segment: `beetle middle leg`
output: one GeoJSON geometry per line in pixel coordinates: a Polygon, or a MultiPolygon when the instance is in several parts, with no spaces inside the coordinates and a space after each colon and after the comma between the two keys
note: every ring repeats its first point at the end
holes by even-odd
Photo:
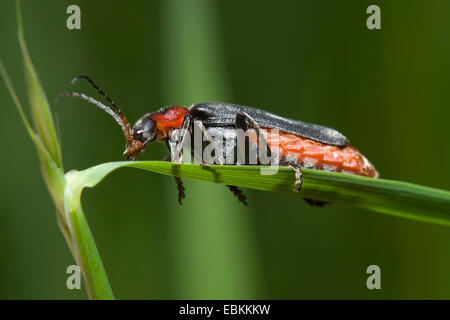
{"type": "MultiPolygon", "coordinates": [[[[237,197],[240,202],[247,206],[248,204],[246,200],[247,199],[243,192],[239,187],[231,185],[227,185],[228,189],[237,197]]],[[[208,133],[202,122],[198,120],[195,120],[194,123],[197,127],[201,129],[206,140],[210,143],[214,143],[214,142],[208,133]]],[[[220,165],[224,164],[223,163],[221,158],[219,156],[218,160],[220,165]]],[[[206,166],[206,164],[202,162],[203,165],[206,166]]]]}
{"type": "Polygon", "coordinates": [[[247,197],[243,194],[243,192],[239,187],[231,185],[227,185],[227,186],[232,193],[238,198],[238,200],[246,206],[248,205],[247,200],[246,202],[247,197]]]}
{"type": "MultiPolygon", "coordinates": [[[[241,112],[236,115],[235,122],[235,129],[240,129],[245,132],[247,131],[249,127],[253,128],[260,140],[260,143],[264,144],[269,152],[270,154],[270,147],[267,142],[265,138],[261,133],[261,129],[254,119],[244,112],[241,112]]],[[[238,197],[239,201],[245,205],[249,204],[246,201],[246,197],[240,188],[236,186],[228,185],[229,190],[233,192],[234,195],[238,197]]]]}
{"type": "Polygon", "coordinates": [[[178,197],[178,202],[181,206],[182,205],[182,201],[185,197],[185,188],[182,179],[179,177],[175,176],[174,178],[177,185],[178,197]]]}
{"type": "Polygon", "coordinates": [[[265,149],[269,152],[269,156],[271,153],[271,149],[264,135],[262,134],[261,129],[254,119],[246,113],[245,112],[241,112],[236,115],[235,122],[235,129],[242,129],[245,133],[248,129],[250,127],[254,129],[259,139],[259,145],[263,144],[267,149],[265,149]]]}
{"type": "MultiPolygon", "coordinates": [[[[202,133],[205,140],[210,143],[214,143],[213,139],[212,138],[203,124],[202,121],[198,120],[194,120],[194,126],[195,126],[200,129],[202,133]]],[[[223,165],[223,161],[222,161],[221,157],[216,157],[215,159],[216,161],[217,159],[218,165],[223,165]]],[[[207,166],[206,165],[208,164],[203,161],[203,157],[201,157],[202,160],[201,165],[207,166]]]]}
{"type": "MultiPolygon", "coordinates": [[[[253,130],[254,129],[259,139],[259,144],[264,144],[268,151],[271,155],[271,151],[270,147],[261,131],[261,129],[254,119],[245,112],[237,113],[235,120],[235,129],[239,129],[246,132],[250,126],[253,130]]],[[[246,198],[241,189],[236,186],[228,185],[228,188],[238,197],[239,201],[246,205],[247,205],[246,198]]],[[[244,152],[245,154],[245,149],[244,152]]]]}
{"type": "MultiPolygon", "coordinates": [[[[286,165],[290,166],[293,170],[295,174],[295,187],[294,192],[300,192],[302,185],[302,174],[300,164],[299,166],[298,161],[295,157],[287,156],[282,159],[279,164],[282,165],[286,165]]],[[[267,150],[271,153],[270,147],[262,134],[260,134],[260,129],[256,122],[248,115],[243,113],[237,115],[236,120],[236,126],[239,120],[239,124],[244,123],[243,126],[246,126],[245,121],[248,121],[250,125],[254,128],[260,140],[260,144],[263,143],[267,146],[267,150]]]]}

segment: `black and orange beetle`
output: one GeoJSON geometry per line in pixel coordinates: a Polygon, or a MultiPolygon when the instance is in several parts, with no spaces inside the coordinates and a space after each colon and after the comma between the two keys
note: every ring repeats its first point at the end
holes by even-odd
{"type": "MultiPolygon", "coordinates": [[[[187,134],[193,135],[196,128],[202,133],[203,148],[210,144],[219,143],[223,144],[220,150],[224,152],[215,158],[216,160],[234,152],[237,146],[237,130],[251,130],[259,137],[249,142],[258,149],[263,143],[271,153],[276,146],[277,154],[277,165],[284,166],[290,166],[295,172],[297,192],[301,187],[302,179],[301,168],[305,168],[345,173],[377,178],[378,174],[373,165],[356,149],[349,145],[348,139],[336,130],[322,126],[284,118],[259,109],[226,103],[208,102],[197,103],[189,107],[177,106],[171,106],[146,114],[131,127],[125,116],[112,99],[87,76],[81,75],[72,80],[72,84],[79,79],[87,79],[111,105],[115,111],[94,99],[82,93],[70,92],[59,95],[80,98],[98,106],[112,116],[121,127],[126,139],[126,148],[124,154],[128,160],[136,160],[140,153],[144,151],[149,143],[155,141],[165,141],[170,149],[170,158],[172,162],[180,163],[182,159],[180,155],[181,149],[184,139],[187,134]],[[226,142],[212,138],[220,135],[228,137],[226,142]],[[277,135],[271,134],[276,129],[277,135]]],[[[246,205],[246,199],[240,189],[234,186],[228,186],[233,193],[246,205]]],[[[180,205],[184,195],[184,188],[180,178],[175,178],[178,186],[180,205]]],[[[247,160],[242,162],[235,161],[219,162],[215,164],[225,164],[242,165],[249,164],[247,160]]],[[[309,204],[323,205],[323,203],[306,199],[309,204]]]]}

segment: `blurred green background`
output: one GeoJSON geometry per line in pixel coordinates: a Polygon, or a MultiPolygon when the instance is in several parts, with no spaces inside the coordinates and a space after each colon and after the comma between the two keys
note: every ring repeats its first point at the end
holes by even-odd
{"type": "MultiPolygon", "coordinates": [[[[98,96],[86,82],[70,86],[70,80],[78,74],[88,74],[122,107],[130,121],[166,105],[188,105],[200,101],[223,101],[258,107],[284,116],[333,127],[344,133],[376,166],[382,177],[450,190],[448,126],[450,114],[450,3],[446,1],[344,1],[252,1],[172,0],[123,2],[119,1],[22,1],[26,40],[35,66],[50,102],[62,91],[79,91],[98,96]],[[371,3],[381,6],[382,29],[371,31],[366,28],[366,9],[371,3]],[[66,29],[66,7],[72,3],[81,7],[81,30],[73,31],[66,29]]],[[[291,195],[244,190],[251,204],[244,208],[224,186],[185,180],[188,195],[183,206],[178,206],[173,178],[125,168],[114,173],[94,189],[84,191],[83,205],[117,299],[233,298],[244,299],[361,298],[365,299],[450,298],[450,228],[390,217],[348,206],[313,208],[291,195]],[[381,291],[366,289],[366,267],[372,264],[381,266],[381,291]]],[[[75,263],[56,224],[54,207],[40,173],[36,152],[3,84],[0,85],[0,103],[2,112],[0,162],[0,299],[86,299],[85,290],[71,291],[66,288],[66,267],[75,263]]],[[[124,142],[121,130],[110,117],[83,101],[69,99],[51,104],[60,129],[65,170],[86,168],[103,162],[121,160],[124,142]]],[[[14,0],[0,1],[0,54],[22,99],[26,103],[22,62],[18,45],[14,0]]],[[[141,159],[161,159],[167,151],[164,144],[154,144],[141,159]]]]}

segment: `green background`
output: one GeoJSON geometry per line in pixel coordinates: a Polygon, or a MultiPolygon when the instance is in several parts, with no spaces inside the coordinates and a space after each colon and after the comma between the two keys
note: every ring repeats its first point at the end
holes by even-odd
{"type": "MultiPolygon", "coordinates": [[[[55,104],[53,99],[63,91],[79,91],[98,97],[88,83],[69,84],[74,75],[89,74],[122,108],[131,121],[166,105],[188,105],[200,101],[223,101],[258,107],[288,117],[329,126],[343,132],[376,166],[382,177],[450,190],[448,125],[450,113],[450,3],[446,1],[211,1],[207,0],[121,1],[22,1],[26,41],[36,68],[53,109],[60,130],[65,170],[86,168],[102,162],[121,160],[124,142],[121,130],[109,116],[84,102],[67,99],[55,104]],[[81,30],[73,31],[66,29],[66,7],[77,3],[81,9],[81,30]],[[366,29],[366,9],[371,3],[380,5],[382,30],[366,29]]],[[[183,206],[178,206],[173,178],[131,169],[117,171],[95,188],[84,191],[83,206],[117,299],[244,298],[270,299],[335,298],[391,299],[418,298],[450,298],[450,228],[406,220],[347,206],[312,207],[290,195],[244,190],[251,205],[244,208],[224,186],[185,180],[188,195],[183,206]],[[373,264],[381,266],[381,290],[366,289],[366,267],[373,264]]],[[[0,299],[86,299],[85,289],[72,291],[66,289],[66,267],[75,263],[57,226],[54,206],[42,179],[35,151],[3,83],[0,87],[1,124],[0,129],[0,299]]],[[[22,62],[18,44],[14,1],[0,1],[0,53],[22,100],[26,102],[22,62]]],[[[167,151],[163,144],[153,144],[141,159],[161,159],[167,151]]]]}

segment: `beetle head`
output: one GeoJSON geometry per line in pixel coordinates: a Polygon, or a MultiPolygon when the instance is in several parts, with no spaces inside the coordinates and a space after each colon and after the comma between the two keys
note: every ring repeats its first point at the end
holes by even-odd
{"type": "Polygon", "coordinates": [[[122,129],[126,140],[126,147],[124,154],[128,160],[136,160],[140,153],[144,151],[147,143],[152,141],[156,138],[157,128],[155,121],[149,117],[150,114],[146,115],[136,122],[136,123],[131,130],[130,124],[124,114],[111,98],[101,89],[96,85],[92,79],[85,75],[81,75],[72,80],[72,84],[80,79],[84,79],[91,83],[92,86],[110,103],[113,108],[112,109],[98,101],[82,93],[72,92],[63,93],[57,98],[66,96],[71,97],[77,97],[95,105],[103,110],[113,117],[122,129]]]}
{"type": "Polygon", "coordinates": [[[140,153],[145,150],[146,144],[155,140],[157,133],[157,126],[155,121],[151,118],[149,113],[136,122],[132,129],[130,131],[130,136],[131,140],[128,139],[126,134],[127,142],[127,146],[123,154],[130,160],[135,160],[140,153]]]}

